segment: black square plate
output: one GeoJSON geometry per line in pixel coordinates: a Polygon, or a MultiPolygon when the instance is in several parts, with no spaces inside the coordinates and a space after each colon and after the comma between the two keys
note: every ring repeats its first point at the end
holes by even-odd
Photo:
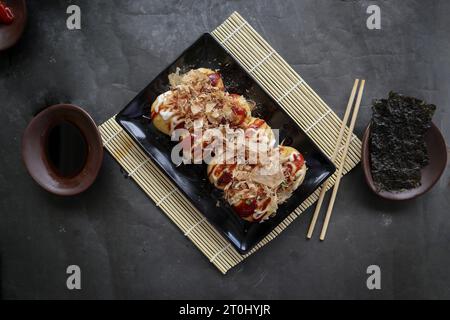
{"type": "Polygon", "coordinates": [[[173,63],[162,72],[116,116],[116,120],[131,136],[140,146],[161,168],[184,193],[196,207],[234,246],[242,254],[247,253],[266,236],[325,181],[335,170],[335,166],[302,130],[270,96],[210,34],[204,34],[173,63]],[[239,218],[222,198],[222,192],[218,190],[208,181],[206,173],[206,165],[183,165],[176,167],[171,160],[171,151],[175,143],[171,141],[169,137],[161,133],[154,127],[149,119],[151,103],[169,88],[168,75],[176,71],[177,66],[183,71],[202,67],[221,70],[227,92],[241,94],[257,103],[257,111],[254,115],[264,119],[272,128],[280,130],[280,141],[285,140],[284,144],[293,146],[304,155],[308,168],[305,180],[288,201],[279,206],[276,216],[263,223],[250,223],[239,218]]]}

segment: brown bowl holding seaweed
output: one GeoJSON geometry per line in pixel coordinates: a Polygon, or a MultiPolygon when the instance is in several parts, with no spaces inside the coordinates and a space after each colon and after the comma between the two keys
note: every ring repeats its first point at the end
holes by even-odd
{"type": "Polygon", "coordinates": [[[372,177],[371,169],[370,152],[371,124],[368,125],[365,131],[362,142],[362,165],[366,181],[370,189],[376,194],[384,199],[393,200],[406,200],[415,198],[428,192],[437,182],[445,170],[447,162],[447,149],[445,141],[439,129],[432,123],[430,128],[425,136],[425,141],[429,157],[429,164],[421,170],[421,185],[418,187],[413,189],[401,191],[393,191],[379,190],[376,185],[372,177]]]}

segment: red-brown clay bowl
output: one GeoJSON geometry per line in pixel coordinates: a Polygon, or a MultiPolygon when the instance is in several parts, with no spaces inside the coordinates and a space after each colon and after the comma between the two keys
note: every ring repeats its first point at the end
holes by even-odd
{"type": "Polygon", "coordinates": [[[70,196],[78,194],[84,191],[92,185],[96,178],[102,165],[103,157],[103,147],[101,137],[96,124],[89,114],[81,108],[77,106],[68,104],[61,104],[52,106],[47,108],[32,119],[24,133],[22,143],[22,157],[28,172],[39,185],[46,190],[54,194],[64,196],[70,196]],[[57,125],[64,122],[68,122],[77,127],[83,136],[85,140],[87,148],[87,153],[85,163],[83,167],[75,176],[65,177],[57,174],[47,157],[46,146],[49,131],[57,125]]]}
{"type": "Polygon", "coordinates": [[[26,25],[27,17],[27,9],[26,5],[25,0],[0,0],[1,1],[11,8],[15,16],[13,23],[9,25],[5,25],[0,23],[0,51],[6,50],[15,45],[22,35],[26,25]]]}
{"type": "Polygon", "coordinates": [[[370,189],[376,194],[384,199],[393,200],[406,200],[418,197],[429,191],[437,182],[445,170],[447,162],[447,149],[445,141],[439,129],[433,124],[425,136],[425,140],[429,156],[429,164],[421,170],[422,177],[420,186],[414,189],[395,192],[395,191],[392,192],[378,189],[373,180],[371,172],[370,151],[371,123],[366,128],[363,138],[362,145],[362,165],[366,181],[370,189]]]}

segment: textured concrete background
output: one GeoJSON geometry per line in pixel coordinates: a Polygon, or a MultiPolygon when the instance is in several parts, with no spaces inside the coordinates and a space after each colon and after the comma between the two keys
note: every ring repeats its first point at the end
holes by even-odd
{"type": "Polygon", "coordinates": [[[354,78],[363,77],[368,81],[356,132],[360,136],[370,117],[370,104],[373,98],[385,97],[391,89],[422,98],[438,106],[435,122],[450,142],[450,54],[450,1],[340,1],[336,0],[282,1],[81,1],[29,1],[29,23],[23,39],[14,49],[0,55],[0,104],[2,111],[0,173],[0,282],[2,298],[250,298],[450,298],[450,230],[449,207],[450,175],[448,170],[430,193],[416,200],[398,204],[377,199],[366,187],[360,166],[343,180],[327,240],[321,244],[316,237],[308,242],[305,237],[311,214],[310,210],[272,243],[223,277],[207,260],[133,183],[124,179],[117,164],[106,154],[99,180],[85,194],[72,198],[57,198],[40,189],[27,174],[21,162],[20,150],[21,136],[28,122],[39,109],[54,102],[71,102],[84,106],[99,124],[118,111],[161,70],[202,33],[212,30],[235,10],[239,11],[305,79],[333,109],[342,115],[354,78]],[[82,8],[82,31],[66,30],[66,7],[75,2],[82,8]],[[66,290],[66,266],[77,263],[82,268],[82,291],[66,290]],[[370,31],[365,27],[367,5],[377,3],[382,9],[382,30],[370,31]],[[382,291],[369,291],[366,287],[366,268],[373,263],[382,268],[382,291]]]}

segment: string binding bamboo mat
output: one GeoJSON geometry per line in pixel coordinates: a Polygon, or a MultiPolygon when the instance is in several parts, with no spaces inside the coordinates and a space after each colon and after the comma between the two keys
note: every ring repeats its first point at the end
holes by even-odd
{"type": "MultiPolygon", "coordinates": [[[[342,121],[289,65],[236,11],[231,16],[212,32],[213,37],[221,43],[269,93],[330,158],[333,152],[342,121]]],[[[223,274],[275,238],[303,212],[318,199],[319,189],[305,201],[247,255],[242,256],[215,229],[178,189],[146,155],[139,147],[116,122],[113,117],[99,127],[105,147],[127,173],[155,203],[223,274]]],[[[344,172],[350,171],[360,160],[361,141],[353,134],[344,172]]],[[[336,177],[332,175],[328,188],[333,186],[336,177]]],[[[341,162],[339,156],[336,166],[341,162]]]]}

